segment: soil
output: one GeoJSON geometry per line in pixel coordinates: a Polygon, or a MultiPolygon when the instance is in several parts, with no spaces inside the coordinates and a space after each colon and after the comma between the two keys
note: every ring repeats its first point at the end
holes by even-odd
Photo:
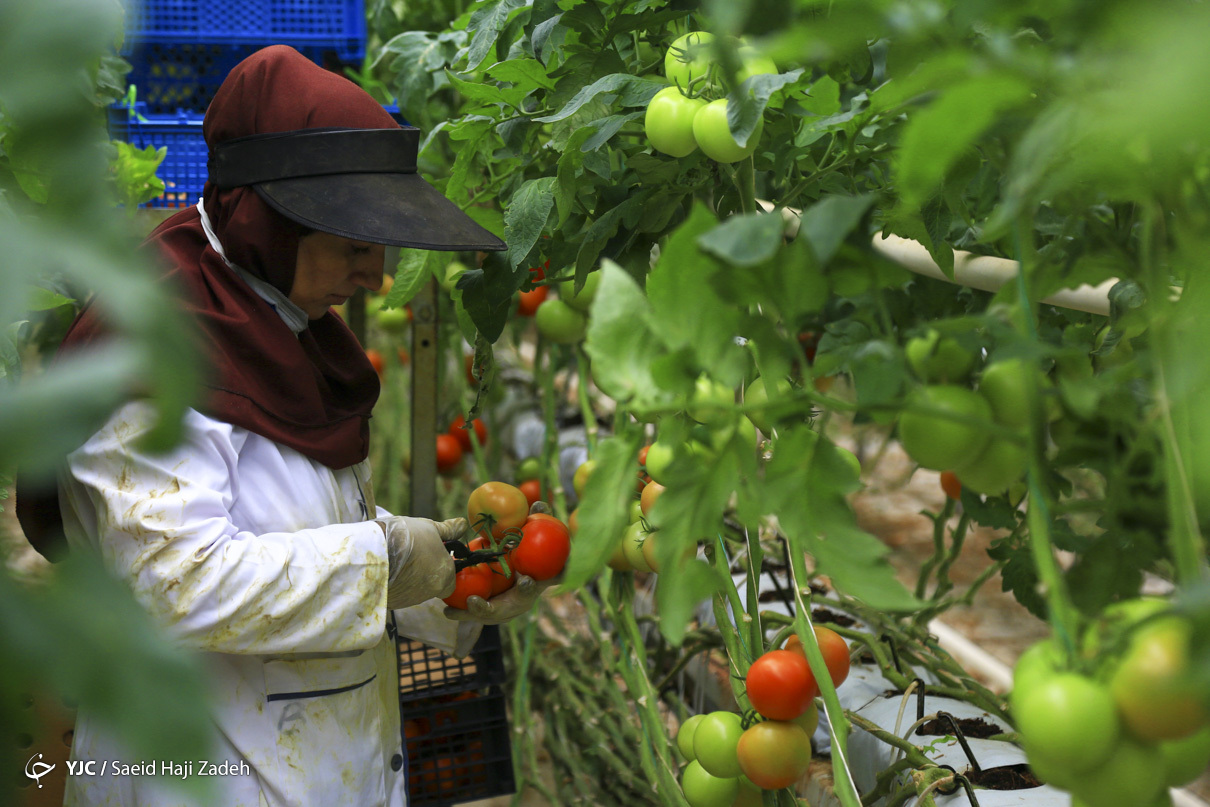
{"type": "MultiPolygon", "coordinates": [[[[962,718],[955,721],[963,736],[968,739],[985,739],[1005,733],[1005,728],[978,717],[974,718],[962,718]]],[[[946,736],[954,733],[953,727],[948,719],[936,718],[921,725],[915,734],[923,736],[946,736]]]]}
{"type": "Polygon", "coordinates": [[[1027,765],[1016,765],[995,768],[966,774],[966,778],[974,785],[993,790],[1022,790],[1038,787],[1042,784],[1032,773],[1027,765]]]}

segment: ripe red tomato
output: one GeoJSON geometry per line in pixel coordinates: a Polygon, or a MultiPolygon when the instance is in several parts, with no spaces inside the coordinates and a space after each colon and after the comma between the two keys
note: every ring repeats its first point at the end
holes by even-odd
{"type": "Polygon", "coordinates": [[[737,757],[744,775],[759,787],[768,790],[777,790],[792,785],[802,777],[810,764],[811,752],[810,739],[799,725],[777,721],[767,721],[753,725],[742,734],[737,747],[737,757]]]}
{"type": "MultiPolygon", "coordinates": [[[[491,596],[495,596],[512,587],[515,581],[511,564],[509,572],[505,572],[503,567],[499,561],[493,561],[485,565],[490,570],[492,579],[491,596]]],[[[492,549],[487,537],[477,536],[468,543],[468,548],[472,551],[492,549]]]]}
{"type": "Polygon", "coordinates": [[[523,317],[533,317],[536,313],[539,307],[547,298],[549,291],[549,286],[539,286],[530,291],[518,292],[517,300],[518,304],[517,309],[517,315],[523,317]]]}
{"type": "Polygon", "coordinates": [[[500,540],[508,530],[518,530],[526,523],[529,505],[524,494],[517,488],[504,482],[488,482],[475,489],[468,499],[468,520],[472,528],[480,532],[485,532],[489,526],[493,537],[500,540]]]}
{"type": "Polygon", "coordinates": [[[456,438],[448,434],[438,434],[436,440],[437,468],[440,473],[448,473],[457,468],[462,459],[463,451],[456,438]]]}
{"type": "Polygon", "coordinates": [[[961,497],[961,483],[958,479],[957,475],[950,471],[943,471],[940,475],[940,485],[943,491],[948,498],[955,501],[959,501],[961,497]]]}
{"type": "Polygon", "coordinates": [[[650,446],[643,446],[640,450],[638,457],[638,461],[639,465],[645,469],[647,454],[650,446]]]}
{"type": "Polygon", "coordinates": [[[527,501],[531,506],[538,501],[540,501],[541,493],[541,484],[539,479],[528,479],[519,483],[518,487],[526,497],[527,501]]]}
{"type": "MultiPolygon", "coordinates": [[[[447,432],[457,439],[464,452],[469,452],[473,451],[469,429],[464,428],[465,422],[464,416],[460,414],[452,422],[447,432]]],[[[481,419],[477,418],[471,423],[481,446],[487,445],[488,433],[487,428],[481,419]]]]}
{"type": "MultiPolygon", "coordinates": [[[[814,632],[834,686],[838,686],[846,680],[850,670],[851,661],[848,645],[840,635],[828,628],[820,626],[814,626],[814,632]]],[[[797,635],[792,634],[786,642],[784,649],[806,654],[797,635]]]]}
{"type": "Polygon", "coordinates": [[[510,561],[518,573],[542,581],[554,578],[563,570],[570,552],[570,533],[566,525],[552,517],[538,518],[537,515],[529,517],[522,528],[522,537],[519,545],[510,554],[510,561]]]}
{"type": "Polygon", "coordinates": [[[454,592],[442,601],[451,607],[462,610],[467,609],[467,599],[471,596],[478,596],[488,600],[492,595],[492,574],[486,565],[478,565],[464,568],[456,574],[456,583],[454,592]]]}
{"type": "Polygon", "coordinates": [[[762,715],[772,720],[785,721],[793,720],[805,712],[813,700],[819,693],[815,678],[805,658],[801,653],[784,650],[772,650],[759,657],[750,667],[746,680],[747,695],[754,709],[762,715]]]}
{"type": "Polygon", "coordinates": [[[366,350],[366,356],[381,379],[385,369],[385,360],[380,351],[371,348],[366,350]]]}

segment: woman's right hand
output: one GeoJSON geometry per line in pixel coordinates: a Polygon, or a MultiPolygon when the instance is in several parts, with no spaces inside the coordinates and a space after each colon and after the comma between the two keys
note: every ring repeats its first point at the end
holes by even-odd
{"type": "Polygon", "coordinates": [[[467,529],[467,519],[459,518],[436,522],[428,519],[395,516],[377,520],[386,534],[389,565],[387,605],[391,610],[417,605],[433,598],[443,598],[452,594],[455,586],[455,568],[454,559],[444,545],[445,541],[460,538],[467,529]]]}

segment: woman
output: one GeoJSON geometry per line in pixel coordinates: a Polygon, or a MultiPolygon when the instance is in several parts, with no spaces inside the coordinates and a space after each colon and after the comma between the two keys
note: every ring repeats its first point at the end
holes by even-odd
{"type": "MultiPolygon", "coordinates": [[[[264,48],[232,70],[207,111],[203,128],[211,159],[202,203],[165,221],[150,237],[206,336],[211,374],[204,401],[186,414],[184,442],[164,456],[141,452],[137,438],[151,426],[152,410],[141,400],[125,405],[69,459],[59,481],[60,509],[69,546],[96,551],[179,641],[200,651],[215,694],[213,763],[227,762],[236,773],[211,780],[221,805],[405,805],[406,769],[400,729],[395,631],[460,655],[468,652],[484,622],[501,622],[529,608],[539,588],[528,583],[462,614],[447,615],[438,599],[452,592],[455,566],[442,541],[462,535],[464,519],[441,522],[391,516],[374,505],[367,455],[369,417],[379,390],[377,377],[357,340],[331,309],[361,288],[377,290],[382,284],[384,244],[445,250],[500,250],[503,246],[415,174],[417,131],[400,127],[371,97],[342,77],[324,71],[288,47],[264,48]]],[[[113,775],[69,777],[67,804],[181,804],[181,793],[141,775],[113,775]]],[[[104,727],[83,710],[77,721],[72,759],[134,762],[104,727]]],[[[63,343],[68,351],[102,336],[100,320],[86,309],[63,343]]]]}

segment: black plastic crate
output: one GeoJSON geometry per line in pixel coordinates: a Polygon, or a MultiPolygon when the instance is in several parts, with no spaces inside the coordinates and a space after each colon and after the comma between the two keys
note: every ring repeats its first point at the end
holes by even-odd
{"type": "MultiPolygon", "coordinates": [[[[136,86],[136,100],[146,103],[148,112],[155,115],[174,114],[179,110],[203,113],[230,70],[246,57],[273,42],[268,41],[257,44],[225,44],[219,43],[173,44],[149,41],[137,41],[127,56],[132,68],[126,79],[126,84],[136,86]]],[[[343,75],[344,66],[351,63],[360,68],[360,56],[347,51],[321,46],[296,46],[302,54],[323,67],[343,75]]]]}
{"type": "Polygon", "coordinates": [[[406,704],[411,701],[482,689],[504,682],[505,678],[502,647],[499,630],[496,626],[486,626],[469,656],[459,659],[419,642],[402,639],[398,642],[400,665],[400,684],[401,700],[406,704]]]}
{"type": "Polygon", "coordinates": [[[516,788],[513,770],[510,733],[507,719],[505,694],[499,685],[482,692],[471,691],[404,702],[402,711],[410,807],[440,807],[513,793],[516,788]]]}

